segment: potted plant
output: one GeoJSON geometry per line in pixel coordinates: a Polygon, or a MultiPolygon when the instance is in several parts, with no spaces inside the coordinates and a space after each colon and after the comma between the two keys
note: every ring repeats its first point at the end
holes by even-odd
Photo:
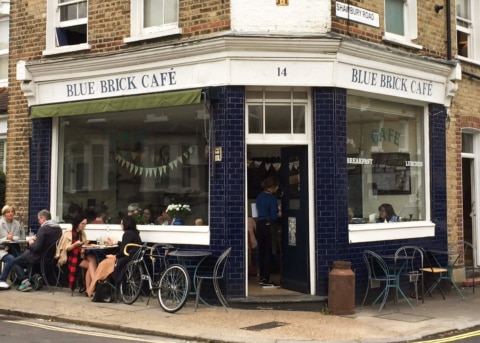
{"type": "Polygon", "coordinates": [[[166,212],[173,218],[172,225],[183,225],[184,223],[183,219],[188,215],[191,211],[190,205],[184,204],[171,204],[167,206],[166,212]]]}

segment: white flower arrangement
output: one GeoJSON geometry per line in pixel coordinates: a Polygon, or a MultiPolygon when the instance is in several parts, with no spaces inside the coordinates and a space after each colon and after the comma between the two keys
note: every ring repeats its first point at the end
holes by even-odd
{"type": "Polygon", "coordinates": [[[167,206],[166,212],[173,218],[184,218],[191,210],[190,205],[184,204],[171,204],[167,206]]]}

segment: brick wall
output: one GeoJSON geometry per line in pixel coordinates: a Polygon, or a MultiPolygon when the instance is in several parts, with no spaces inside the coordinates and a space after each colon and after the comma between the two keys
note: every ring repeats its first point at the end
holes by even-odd
{"type": "MultiPolygon", "coordinates": [[[[417,12],[418,38],[412,42],[422,46],[423,50],[414,49],[383,41],[382,37],[385,33],[384,16],[384,0],[372,0],[368,1],[362,0],[340,1],[342,2],[374,12],[379,14],[380,22],[380,27],[378,28],[360,23],[336,17],[335,5],[336,1],[332,0],[332,32],[348,36],[369,42],[390,46],[401,51],[422,55],[445,58],[447,54],[446,42],[447,38],[445,8],[437,13],[433,10],[435,5],[440,3],[434,0],[417,0],[417,12]]],[[[452,14],[455,13],[455,2],[452,0],[452,14]]],[[[453,16],[452,28],[454,24],[455,17],[453,16]]]]}
{"type": "MultiPolygon", "coordinates": [[[[46,47],[46,0],[20,0],[11,3],[10,14],[11,29],[10,38],[9,89],[10,98],[8,109],[8,123],[7,180],[6,201],[17,206],[17,214],[20,220],[27,222],[30,170],[29,143],[32,132],[32,123],[28,115],[28,105],[19,81],[16,80],[16,63],[20,60],[30,61],[44,59],[54,59],[67,56],[42,56],[42,52],[46,47]]],[[[126,51],[149,45],[164,45],[198,36],[210,34],[229,29],[230,21],[230,0],[208,0],[200,2],[195,0],[180,1],[180,26],[184,31],[184,35],[128,44],[123,43],[124,38],[130,36],[130,0],[107,1],[89,0],[89,42],[92,46],[91,51],[83,51],[69,54],[77,58],[87,55],[103,54],[126,51]]]]}

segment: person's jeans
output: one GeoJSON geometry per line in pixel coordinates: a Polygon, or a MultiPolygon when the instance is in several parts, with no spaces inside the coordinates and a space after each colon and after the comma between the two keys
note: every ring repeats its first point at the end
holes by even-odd
{"type": "Polygon", "coordinates": [[[28,279],[28,277],[25,271],[26,268],[28,267],[29,263],[27,259],[27,255],[28,254],[24,253],[15,258],[12,262],[12,270],[16,273],[18,282],[22,282],[27,279],[28,279]]]}
{"type": "Polygon", "coordinates": [[[0,275],[0,281],[6,281],[11,269],[12,269],[12,264],[15,259],[15,257],[11,254],[7,254],[3,257],[2,261],[4,264],[2,272],[0,275]]]}

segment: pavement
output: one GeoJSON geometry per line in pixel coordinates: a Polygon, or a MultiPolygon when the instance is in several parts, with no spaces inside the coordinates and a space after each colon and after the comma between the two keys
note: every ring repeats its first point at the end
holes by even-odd
{"type": "Polygon", "coordinates": [[[372,306],[357,307],[354,314],[342,316],[327,314],[325,309],[312,311],[274,309],[273,302],[266,302],[262,305],[256,305],[249,309],[229,308],[228,312],[222,307],[201,305],[194,312],[194,299],[189,299],[185,306],[177,313],[171,314],[163,311],[156,298],[151,298],[148,307],[146,297],[131,305],[120,303],[96,303],[76,291],[73,297],[68,289],[55,289],[54,293],[46,287],[38,291],[20,292],[14,289],[0,291],[0,313],[9,315],[44,319],[48,321],[64,322],[137,334],[144,334],[182,339],[186,341],[215,342],[249,342],[268,343],[307,342],[401,342],[417,340],[430,335],[448,331],[464,329],[480,325],[480,317],[477,312],[480,307],[480,288],[474,294],[471,288],[462,290],[465,296],[464,300],[454,291],[448,292],[444,301],[439,293],[427,296],[424,303],[413,300],[414,308],[410,308],[404,300],[400,300],[398,309],[390,300],[384,309],[378,314],[378,305],[372,306]]]}

